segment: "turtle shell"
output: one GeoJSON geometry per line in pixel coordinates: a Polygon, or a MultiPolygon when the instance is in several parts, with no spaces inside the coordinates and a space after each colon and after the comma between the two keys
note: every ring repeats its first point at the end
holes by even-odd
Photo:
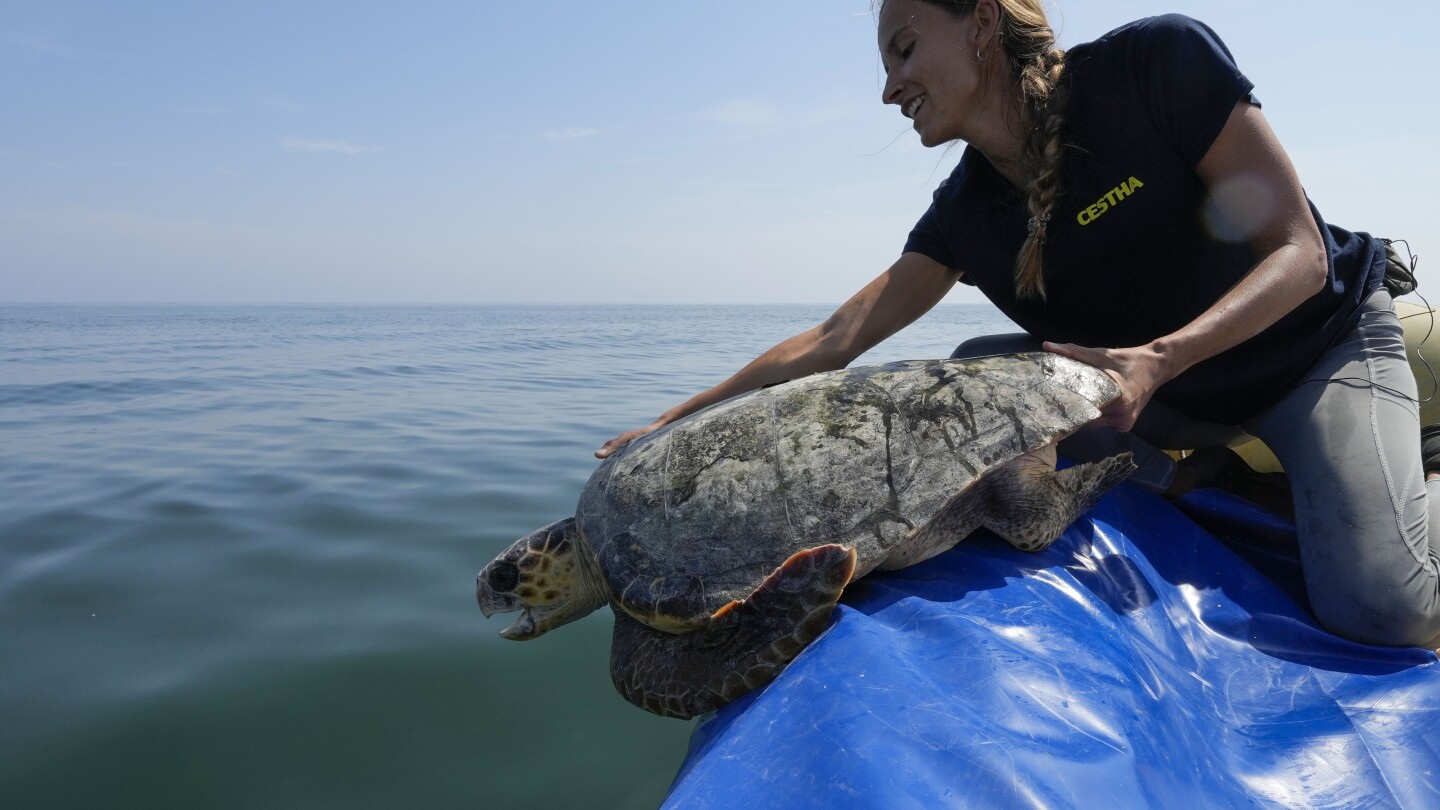
{"type": "Polygon", "coordinates": [[[901,362],[823,373],[741,395],[677,421],[638,440],[605,461],[588,480],[575,514],[582,534],[597,560],[616,606],[652,627],[677,633],[703,626],[718,608],[747,596],[792,553],[831,542],[857,549],[857,577],[877,566],[894,546],[926,524],[948,501],[990,470],[1073,431],[1098,415],[1098,408],[1119,393],[1109,376],[1093,368],[1052,354],[1022,354],[963,360],[901,362]]]}

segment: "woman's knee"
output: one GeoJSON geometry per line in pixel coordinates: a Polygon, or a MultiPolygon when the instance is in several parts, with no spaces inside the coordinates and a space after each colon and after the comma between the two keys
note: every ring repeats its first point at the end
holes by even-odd
{"type": "Polygon", "coordinates": [[[1385,593],[1359,596],[1346,601],[1332,600],[1319,602],[1312,596],[1312,607],[1321,625],[1329,632],[1352,641],[1379,646],[1427,646],[1440,636],[1440,606],[1432,599],[1425,598],[1417,599],[1390,591],[1385,593]]]}

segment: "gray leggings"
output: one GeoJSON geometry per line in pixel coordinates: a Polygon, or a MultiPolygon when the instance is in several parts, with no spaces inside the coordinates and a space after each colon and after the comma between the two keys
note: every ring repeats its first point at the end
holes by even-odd
{"type": "MultiPolygon", "coordinates": [[[[1250,436],[1261,438],[1278,457],[1291,483],[1302,567],[1312,610],[1325,628],[1348,639],[1380,645],[1427,645],[1440,634],[1440,507],[1440,481],[1426,483],[1421,463],[1416,383],[1407,360],[1402,329],[1389,295],[1382,288],[1365,301],[1357,328],[1322,356],[1303,381],[1276,405],[1235,427],[1198,422],[1152,401],[1130,433],[1089,427],[1063,441],[1060,449],[1068,458],[1088,462],[1130,449],[1140,467],[1133,481],[1155,491],[1164,491],[1174,473],[1174,461],[1156,447],[1179,449],[1234,444],[1250,436]]],[[[971,357],[1040,349],[1040,341],[1026,333],[978,338],[962,343],[952,357],[971,357]]]]}

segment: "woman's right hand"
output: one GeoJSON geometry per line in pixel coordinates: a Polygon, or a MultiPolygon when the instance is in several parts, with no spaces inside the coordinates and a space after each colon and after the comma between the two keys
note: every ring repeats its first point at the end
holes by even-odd
{"type": "Polygon", "coordinates": [[[641,428],[625,432],[606,442],[594,453],[596,458],[605,459],[632,441],[664,426],[668,422],[661,418],[641,428]]]}

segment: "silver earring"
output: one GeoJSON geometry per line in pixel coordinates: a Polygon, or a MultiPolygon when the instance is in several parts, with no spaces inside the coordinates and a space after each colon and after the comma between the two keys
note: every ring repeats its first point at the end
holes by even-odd
{"type": "Polygon", "coordinates": [[[977,48],[975,55],[975,59],[977,63],[984,63],[988,59],[988,55],[982,55],[981,49],[977,48]]]}

